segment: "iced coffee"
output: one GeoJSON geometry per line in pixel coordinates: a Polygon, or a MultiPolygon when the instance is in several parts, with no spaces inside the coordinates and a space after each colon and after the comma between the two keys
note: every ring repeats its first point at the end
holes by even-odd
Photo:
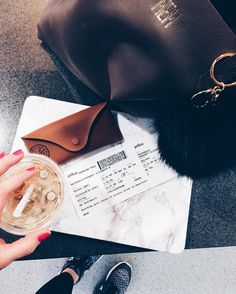
{"type": "Polygon", "coordinates": [[[56,163],[44,156],[40,155],[35,155],[28,155],[17,165],[10,169],[6,176],[9,177],[16,173],[26,169],[32,166],[36,167],[37,172],[35,176],[34,176],[11,194],[8,202],[3,211],[1,222],[1,227],[7,231],[16,234],[25,234],[35,229],[49,225],[55,218],[62,204],[64,195],[64,181],[62,173],[56,163]]]}

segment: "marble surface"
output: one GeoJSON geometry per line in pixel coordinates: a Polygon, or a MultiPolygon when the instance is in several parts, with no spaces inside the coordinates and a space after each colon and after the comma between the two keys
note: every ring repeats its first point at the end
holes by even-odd
{"type": "MultiPolygon", "coordinates": [[[[58,220],[52,227],[55,231],[100,239],[115,242],[146,248],[178,253],[184,249],[185,245],[186,234],[192,182],[185,178],[178,178],[174,171],[170,170],[166,171],[166,167],[162,164],[157,171],[166,173],[166,178],[170,181],[160,184],[153,189],[133,197],[110,208],[97,213],[84,219],[79,219],[75,211],[70,197],[66,197],[66,202],[58,220]]],[[[26,149],[20,139],[21,136],[55,120],[85,108],[85,106],[32,96],[26,100],[13,146],[14,150],[19,148],[26,149]]],[[[136,129],[137,135],[132,140],[138,140],[138,136],[144,131],[136,129]]],[[[125,129],[121,129],[125,138],[126,138],[125,129]]]]}

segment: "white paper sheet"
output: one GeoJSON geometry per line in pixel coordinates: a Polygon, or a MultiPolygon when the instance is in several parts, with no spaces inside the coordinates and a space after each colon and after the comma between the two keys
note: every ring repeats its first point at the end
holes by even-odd
{"type": "Polygon", "coordinates": [[[168,181],[176,177],[175,173],[161,163],[157,145],[157,134],[154,130],[152,120],[139,120],[138,124],[132,116],[118,114],[118,122],[125,139],[122,144],[112,145],[99,150],[94,151],[81,160],[80,158],[71,161],[63,165],[63,169],[68,179],[70,185],[72,200],[79,217],[81,218],[95,214],[99,211],[115,205],[141,193],[149,190],[156,186],[168,181]]]}

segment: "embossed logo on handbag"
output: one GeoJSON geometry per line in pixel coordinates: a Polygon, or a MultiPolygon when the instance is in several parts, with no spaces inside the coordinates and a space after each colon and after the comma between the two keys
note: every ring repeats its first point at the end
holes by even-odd
{"type": "Polygon", "coordinates": [[[176,4],[173,0],[159,0],[151,9],[151,10],[155,15],[157,18],[165,28],[169,27],[173,22],[180,14],[179,10],[176,4]]]}

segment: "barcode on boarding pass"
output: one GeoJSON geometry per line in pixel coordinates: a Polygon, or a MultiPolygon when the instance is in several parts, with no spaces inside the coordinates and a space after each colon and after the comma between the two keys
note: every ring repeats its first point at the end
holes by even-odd
{"type": "Polygon", "coordinates": [[[121,151],[121,152],[114,154],[108,157],[97,162],[100,169],[103,169],[108,167],[114,164],[126,159],[127,157],[124,151],[121,151]]]}

